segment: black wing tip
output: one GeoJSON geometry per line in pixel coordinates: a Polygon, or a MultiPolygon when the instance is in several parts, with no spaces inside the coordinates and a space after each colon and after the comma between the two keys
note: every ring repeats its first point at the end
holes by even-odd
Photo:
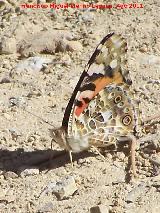
{"type": "Polygon", "coordinates": [[[115,34],[114,32],[108,34],[101,40],[100,44],[104,44],[106,41],[107,40],[115,34]]]}

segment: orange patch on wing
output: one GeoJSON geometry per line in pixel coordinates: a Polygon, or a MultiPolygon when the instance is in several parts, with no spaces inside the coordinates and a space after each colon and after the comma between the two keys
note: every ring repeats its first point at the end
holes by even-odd
{"type": "Polygon", "coordinates": [[[79,102],[80,100],[82,104],[82,106],[77,106],[75,107],[75,111],[74,111],[76,116],[78,117],[84,110],[88,105],[89,104],[85,102],[83,98],[88,98],[89,100],[93,100],[92,99],[94,96],[94,91],[88,90],[81,92],[80,96],[78,98],[79,102]]]}
{"type": "Polygon", "coordinates": [[[117,74],[116,72],[113,78],[105,77],[100,78],[94,81],[94,83],[96,86],[95,92],[94,95],[95,96],[104,88],[108,85],[113,82],[117,84],[120,83],[124,82],[123,81],[123,79],[121,73],[117,72],[117,74]]]}
{"type": "Polygon", "coordinates": [[[75,111],[74,111],[76,116],[79,117],[80,115],[88,105],[88,102],[87,105],[83,99],[81,99],[82,105],[81,107],[77,106],[75,107],[75,111]]]}
{"type": "Polygon", "coordinates": [[[77,117],[79,117],[82,112],[87,108],[88,104],[89,103],[84,103],[86,102],[82,99],[87,97],[91,100],[104,88],[111,83],[117,83],[115,84],[122,83],[123,81],[123,79],[121,73],[117,72],[116,72],[113,78],[106,77],[102,77],[98,79],[93,82],[96,86],[96,88],[94,92],[92,91],[83,91],[80,95],[78,99],[78,100],[82,102],[82,106],[76,106],[74,112],[77,117]]]}

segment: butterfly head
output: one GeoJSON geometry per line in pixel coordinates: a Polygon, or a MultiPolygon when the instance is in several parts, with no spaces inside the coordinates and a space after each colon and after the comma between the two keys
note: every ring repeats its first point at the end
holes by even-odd
{"type": "Polygon", "coordinates": [[[53,141],[57,143],[58,145],[59,143],[59,146],[67,150],[69,150],[69,148],[67,144],[66,134],[66,130],[65,132],[64,128],[60,127],[61,128],[54,129],[50,129],[50,133],[53,141]]]}

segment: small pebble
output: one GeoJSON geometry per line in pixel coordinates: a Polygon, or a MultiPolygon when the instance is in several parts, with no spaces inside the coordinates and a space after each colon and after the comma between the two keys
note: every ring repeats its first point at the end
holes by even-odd
{"type": "Polygon", "coordinates": [[[6,2],[5,0],[1,0],[0,3],[0,9],[1,11],[5,8],[6,2]]]}
{"type": "Polygon", "coordinates": [[[147,52],[148,50],[147,46],[144,44],[143,46],[139,48],[139,51],[143,53],[147,52]]]}
{"type": "Polygon", "coordinates": [[[10,78],[6,77],[2,78],[2,80],[0,82],[0,84],[10,83],[11,82],[10,78]]]}
{"type": "Polygon", "coordinates": [[[38,213],[51,212],[56,212],[54,210],[54,206],[52,202],[49,202],[47,203],[41,207],[39,208],[38,213]]]}
{"type": "Polygon", "coordinates": [[[83,48],[82,44],[78,41],[69,41],[67,42],[68,46],[68,50],[72,52],[75,51],[77,51],[78,52],[83,50],[83,48]]]}
{"type": "Polygon", "coordinates": [[[143,196],[144,193],[145,195],[146,189],[145,183],[142,183],[138,185],[129,192],[126,198],[126,202],[130,203],[130,202],[134,203],[137,199],[139,197],[143,196]]]}
{"type": "Polygon", "coordinates": [[[101,204],[102,205],[95,206],[90,208],[90,213],[109,213],[109,211],[108,207],[105,206],[101,204]]]}
{"type": "Polygon", "coordinates": [[[21,177],[31,176],[39,174],[39,169],[33,168],[26,168],[22,167],[19,169],[21,177]]]}
{"type": "Polygon", "coordinates": [[[60,200],[62,200],[68,198],[74,194],[78,189],[76,185],[74,177],[70,176],[69,176],[67,177],[66,177],[62,180],[58,182],[52,182],[47,185],[45,189],[41,192],[40,196],[49,192],[51,192],[60,200]]]}
{"type": "Polygon", "coordinates": [[[56,185],[55,190],[54,188],[53,192],[58,198],[62,200],[63,199],[70,197],[72,195],[73,195],[74,192],[77,191],[77,187],[74,179],[72,176],[70,176],[66,178],[61,181],[62,182],[57,182],[56,185]]]}
{"type": "Polygon", "coordinates": [[[36,56],[34,57],[30,57],[27,59],[25,59],[19,62],[13,70],[12,72],[19,73],[26,72],[33,73],[38,72],[43,69],[45,65],[52,63],[52,59],[36,56]]]}
{"type": "Polygon", "coordinates": [[[12,97],[10,98],[9,99],[9,105],[12,106],[19,106],[17,107],[23,106],[27,103],[26,102],[24,98],[25,97],[12,97]]]}
{"type": "Polygon", "coordinates": [[[18,175],[17,174],[11,171],[9,171],[5,173],[4,176],[6,180],[11,179],[9,178],[14,179],[18,177],[18,175]]]}
{"type": "Polygon", "coordinates": [[[11,54],[16,53],[17,49],[16,51],[16,42],[15,38],[3,38],[1,43],[0,44],[0,54],[11,54]]]}
{"type": "Polygon", "coordinates": [[[94,22],[93,21],[95,18],[94,14],[90,12],[86,11],[88,12],[84,12],[80,18],[81,20],[82,18],[82,21],[86,23],[90,22],[94,22]]]}

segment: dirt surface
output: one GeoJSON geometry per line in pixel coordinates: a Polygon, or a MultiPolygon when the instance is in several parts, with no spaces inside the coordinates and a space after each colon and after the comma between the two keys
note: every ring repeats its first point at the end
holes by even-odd
{"type": "MultiPolygon", "coordinates": [[[[90,9],[75,9],[71,8],[63,10],[39,9],[23,9],[20,5],[24,3],[36,3],[36,1],[15,1],[5,0],[0,2],[0,82],[0,212],[13,212],[22,213],[30,212],[85,213],[89,212],[132,213],[156,213],[160,212],[160,140],[158,123],[153,135],[145,135],[136,154],[136,163],[138,171],[138,178],[132,180],[129,176],[129,156],[128,145],[120,150],[102,150],[105,160],[94,151],[85,152],[73,155],[74,167],[72,168],[69,159],[69,155],[59,148],[55,143],[51,151],[51,140],[49,129],[60,126],[65,108],[84,67],[96,46],[105,35],[112,32],[122,35],[128,42],[128,67],[133,83],[132,89],[135,93],[136,99],[140,101],[140,107],[142,111],[142,119],[158,114],[160,106],[160,25],[160,0],[150,0],[142,1],[144,8],[134,9],[106,9],[102,10],[90,9]],[[43,119],[53,125],[48,125],[43,119]]],[[[116,4],[124,2],[128,4],[134,2],[129,1],[102,1],[98,3],[116,4]]],[[[42,4],[48,1],[38,1],[42,4]]]]}

